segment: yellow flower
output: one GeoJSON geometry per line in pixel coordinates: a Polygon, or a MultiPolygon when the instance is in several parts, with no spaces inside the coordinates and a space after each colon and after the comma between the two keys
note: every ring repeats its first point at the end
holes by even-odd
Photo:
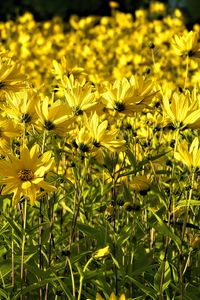
{"type": "Polygon", "coordinates": [[[36,107],[36,111],[39,118],[38,123],[36,127],[40,130],[44,129],[50,132],[54,132],[55,133],[59,136],[63,137],[66,135],[67,131],[71,129],[70,126],[73,122],[73,118],[70,116],[70,112],[68,106],[65,104],[60,103],[59,99],[50,106],[48,97],[45,97],[41,105],[39,102],[36,107]]]}
{"type": "Polygon", "coordinates": [[[10,150],[10,144],[11,138],[18,137],[20,134],[19,128],[14,124],[12,120],[1,117],[0,118],[0,154],[7,154],[10,150]]]}
{"type": "Polygon", "coordinates": [[[3,110],[6,112],[7,116],[13,119],[18,123],[24,123],[27,125],[34,124],[38,118],[36,111],[36,105],[38,105],[39,99],[38,93],[34,90],[30,89],[22,92],[20,92],[11,96],[12,95],[9,95],[6,102],[8,104],[3,107],[3,110]]]}
{"type": "Polygon", "coordinates": [[[108,130],[107,128],[108,126],[108,122],[109,121],[105,120],[101,122],[96,112],[92,115],[92,116],[87,122],[87,126],[92,139],[93,146],[97,149],[101,147],[101,146],[110,150],[111,151],[119,151],[123,150],[126,141],[121,139],[117,139],[118,131],[117,129],[108,130]]]}
{"type": "Polygon", "coordinates": [[[93,254],[93,258],[98,259],[104,258],[104,257],[109,255],[110,251],[110,250],[109,246],[107,246],[105,247],[100,249],[96,251],[94,255],[93,254]]]}
{"type": "Polygon", "coordinates": [[[113,9],[119,8],[119,6],[120,6],[118,2],[114,1],[109,1],[109,6],[113,9]]]}
{"type": "Polygon", "coordinates": [[[90,151],[91,151],[91,145],[92,147],[91,141],[91,137],[89,133],[87,128],[85,126],[81,128],[78,133],[76,137],[75,143],[75,147],[76,145],[77,147],[81,152],[86,153],[90,151]]]}
{"type": "Polygon", "coordinates": [[[184,140],[178,144],[177,149],[177,150],[174,155],[175,159],[179,160],[189,168],[191,169],[192,168],[197,169],[195,168],[200,168],[200,155],[199,140],[196,136],[189,148],[189,146],[188,142],[185,140],[184,140]]]}
{"type": "Polygon", "coordinates": [[[59,79],[63,80],[64,78],[64,76],[68,76],[72,74],[76,77],[77,77],[80,75],[85,75],[84,68],[78,66],[74,59],[67,57],[69,58],[67,58],[63,56],[61,59],[61,63],[59,63],[55,60],[53,60],[53,68],[54,66],[53,74],[55,74],[56,78],[59,79]]]}
{"type": "Polygon", "coordinates": [[[189,94],[190,93],[184,94],[178,94],[176,91],[171,98],[171,95],[165,95],[163,98],[163,108],[166,118],[164,122],[173,124],[175,128],[185,128],[183,127],[195,128],[195,124],[198,128],[198,124],[200,121],[200,109],[197,109],[197,102],[192,99],[189,94]]]}
{"type": "Polygon", "coordinates": [[[0,160],[0,175],[4,177],[0,182],[4,185],[2,193],[3,195],[13,193],[13,203],[14,205],[18,203],[22,197],[26,197],[30,199],[31,206],[35,202],[41,188],[45,190],[50,191],[55,190],[55,188],[44,181],[44,175],[51,169],[53,162],[50,151],[43,153],[45,154],[40,155],[39,146],[35,145],[30,150],[25,146],[22,147],[19,158],[13,155],[8,155],[8,161],[0,160]]]}
{"type": "Polygon", "coordinates": [[[129,81],[125,76],[122,80],[116,80],[113,85],[109,85],[106,87],[107,91],[101,94],[102,100],[105,104],[107,108],[114,110],[120,113],[123,113],[127,115],[133,115],[134,112],[139,112],[148,106],[153,98],[157,92],[154,91],[154,83],[150,80],[145,80],[141,77],[132,76],[129,81]]]}
{"type": "MultiPolygon", "coordinates": [[[[108,300],[120,300],[126,300],[125,294],[121,294],[121,297],[120,295],[119,299],[116,297],[118,296],[114,296],[116,295],[112,292],[108,300]]],[[[99,293],[97,293],[96,296],[96,300],[104,300],[104,297],[103,299],[99,293]]]]}
{"type": "Polygon", "coordinates": [[[135,191],[145,191],[149,190],[151,185],[151,181],[144,175],[138,175],[133,178],[130,183],[130,187],[135,191]]]}
{"type": "Polygon", "coordinates": [[[6,60],[0,59],[0,97],[4,94],[6,94],[18,92],[27,87],[27,85],[25,81],[26,77],[25,75],[20,72],[21,66],[17,63],[13,63],[10,59],[6,60]]]}
{"type": "Polygon", "coordinates": [[[72,87],[65,90],[65,97],[67,104],[68,104],[72,114],[75,116],[83,115],[83,112],[88,113],[100,109],[101,105],[97,100],[96,102],[95,94],[96,93],[92,92],[92,88],[91,84],[87,83],[83,86],[80,84],[76,83],[76,85],[72,87]]]}
{"type": "Polygon", "coordinates": [[[182,36],[175,35],[171,43],[173,49],[176,54],[180,56],[186,56],[196,58],[200,58],[200,45],[198,41],[198,37],[199,39],[197,32],[190,31],[189,33],[186,33],[182,36]]]}

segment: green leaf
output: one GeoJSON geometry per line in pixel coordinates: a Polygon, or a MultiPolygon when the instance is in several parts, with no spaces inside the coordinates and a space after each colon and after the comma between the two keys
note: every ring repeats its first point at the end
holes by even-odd
{"type": "Polygon", "coordinates": [[[10,275],[12,268],[12,264],[10,259],[5,260],[7,261],[0,262],[0,270],[1,274],[0,272],[0,277],[3,278],[7,276],[8,275],[10,275]]]}
{"type": "Polygon", "coordinates": [[[111,252],[110,254],[114,263],[117,267],[119,270],[120,268],[119,263],[118,262],[114,256],[113,256],[111,252]]]}
{"type": "Polygon", "coordinates": [[[145,286],[145,284],[143,284],[131,277],[127,275],[127,276],[124,277],[128,279],[132,282],[141,290],[147,295],[150,296],[151,299],[156,300],[157,300],[156,292],[155,289],[148,287],[145,286]]]}
{"type": "Polygon", "coordinates": [[[65,294],[69,300],[75,300],[75,296],[74,298],[70,291],[61,279],[63,278],[58,277],[55,273],[54,275],[55,277],[59,283],[62,290],[65,294]]]}
{"type": "Polygon", "coordinates": [[[157,291],[158,292],[159,292],[161,287],[160,286],[161,278],[163,272],[164,274],[164,280],[162,288],[162,292],[167,288],[171,281],[171,271],[170,266],[168,261],[165,261],[163,260],[160,265],[157,272],[156,273],[154,277],[154,286],[157,291]]]}
{"type": "Polygon", "coordinates": [[[17,239],[22,243],[22,226],[20,225],[11,218],[9,218],[5,215],[2,212],[2,215],[6,220],[11,227],[12,229],[13,227],[14,231],[16,234],[17,239]]]}
{"type": "Polygon", "coordinates": [[[52,284],[55,280],[56,280],[58,279],[54,278],[50,277],[52,278],[48,278],[36,283],[34,283],[30,285],[26,288],[23,288],[23,290],[20,289],[20,293],[19,291],[13,298],[13,300],[18,300],[21,295],[26,295],[24,294],[31,293],[33,291],[45,286],[48,283],[52,284]]]}
{"type": "MultiPolygon", "coordinates": [[[[187,207],[188,205],[188,200],[182,200],[178,202],[177,207],[187,207]]],[[[189,206],[200,206],[200,201],[198,200],[190,200],[189,202],[189,206]]]]}
{"type": "Polygon", "coordinates": [[[6,291],[0,288],[0,296],[4,298],[0,298],[3,299],[8,299],[6,300],[10,299],[10,298],[6,292],[4,292],[6,291]]]}
{"type": "Polygon", "coordinates": [[[170,237],[174,242],[179,250],[180,250],[181,245],[181,241],[179,237],[176,235],[174,233],[171,228],[167,226],[159,216],[150,208],[149,208],[150,210],[156,218],[158,222],[157,226],[158,232],[162,233],[166,236],[170,237]]]}
{"type": "Polygon", "coordinates": [[[134,169],[135,170],[136,170],[137,162],[135,155],[131,151],[130,149],[127,149],[126,153],[127,153],[128,158],[131,164],[134,169]]]}
{"type": "Polygon", "coordinates": [[[95,236],[97,233],[97,229],[89,225],[88,225],[81,223],[77,223],[77,228],[83,233],[87,236],[95,236]]]}

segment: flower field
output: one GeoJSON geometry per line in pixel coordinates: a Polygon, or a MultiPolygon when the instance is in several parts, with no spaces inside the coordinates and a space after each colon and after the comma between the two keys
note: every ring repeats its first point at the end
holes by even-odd
{"type": "Polygon", "coordinates": [[[134,18],[131,14],[118,11],[117,3],[111,2],[112,16],[90,16],[82,18],[72,15],[68,23],[55,16],[51,21],[36,22],[31,14],[27,12],[14,21],[0,22],[0,190],[0,299],[30,299],[49,300],[53,299],[86,300],[200,300],[200,191],[200,134],[200,25],[196,24],[191,32],[185,28],[182,13],[177,9],[169,16],[163,3],[153,2],[147,10],[137,10],[134,18]]]}

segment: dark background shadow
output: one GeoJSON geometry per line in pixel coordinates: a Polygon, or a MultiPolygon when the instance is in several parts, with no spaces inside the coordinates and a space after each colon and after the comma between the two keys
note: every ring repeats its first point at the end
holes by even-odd
{"type": "MultiPolygon", "coordinates": [[[[108,0],[41,0],[7,0],[3,1],[0,1],[0,20],[5,21],[9,19],[15,19],[16,16],[21,15],[26,11],[30,11],[34,14],[34,18],[39,21],[44,20],[50,19],[54,16],[59,16],[66,20],[67,20],[71,14],[76,14],[80,16],[95,15],[110,15],[111,13],[109,4],[108,0]]],[[[161,2],[165,2],[167,5],[167,10],[170,14],[176,7],[181,8],[184,13],[186,18],[186,22],[189,26],[196,22],[200,22],[200,0],[161,0],[161,2]]],[[[134,16],[134,11],[140,7],[147,8],[152,0],[118,0],[119,6],[119,10],[125,12],[131,12],[134,16]]]]}

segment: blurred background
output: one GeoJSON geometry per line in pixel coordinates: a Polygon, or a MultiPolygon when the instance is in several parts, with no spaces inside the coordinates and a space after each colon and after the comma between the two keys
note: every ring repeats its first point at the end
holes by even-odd
{"type": "MultiPolygon", "coordinates": [[[[22,15],[25,11],[29,11],[33,13],[36,20],[42,20],[51,19],[54,15],[60,16],[66,20],[68,19],[71,14],[76,14],[80,16],[92,15],[109,15],[110,13],[109,1],[107,0],[40,0],[7,0],[0,2],[0,17],[2,21],[8,20],[10,18],[14,19],[18,15],[22,15]]],[[[185,16],[186,24],[193,24],[196,22],[200,22],[200,0],[164,0],[160,2],[166,3],[167,7],[168,13],[171,13],[175,8],[179,8],[183,11],[185,16]]],[[[124,12],[130,12],[134,15],[135,10],[142,7],[146,9],[152,0],[118,0],[119,5],[119,9],[124,12]]]]}

